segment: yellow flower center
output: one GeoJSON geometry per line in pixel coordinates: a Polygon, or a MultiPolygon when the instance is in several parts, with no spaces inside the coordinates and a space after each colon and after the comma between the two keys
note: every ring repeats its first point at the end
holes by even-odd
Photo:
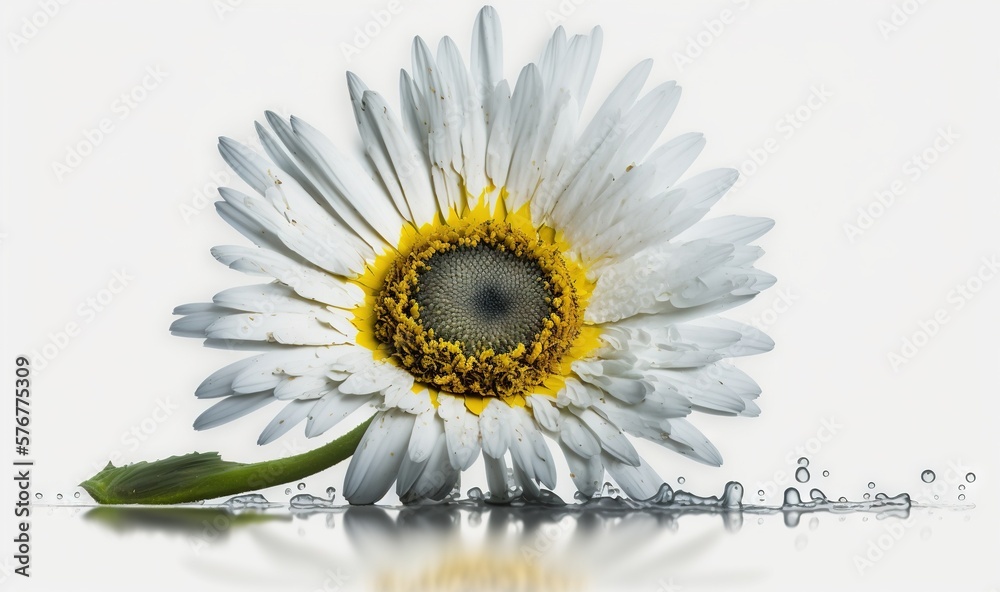
{"type": "Polygon", "coordinates": [[[596,330],[583,325],[583,312],[592,287],[580,265],[565,255],[564,244],[549,227],[534,228],[527,211],[506,212],[502,200],[492,214],[481,199],[480,205],[448,220],[405,231],[398,247],[380,256],[357,281],[369,293],[365,303],[355,310],[355,324],[359,329],[359,342],[413,374],[420,389],[465,396],[467,408],[477,413],[485,403],[484,397],[498,397],[512,405],[524,405],[524,396],[534,393],[554,395],[561,386],[571,362],[598,345],[596,330]]]}

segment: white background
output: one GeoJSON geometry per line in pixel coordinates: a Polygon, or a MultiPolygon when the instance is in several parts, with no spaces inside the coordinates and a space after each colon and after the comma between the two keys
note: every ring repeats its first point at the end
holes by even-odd
{"type": "MultiPolygon", "coordinates": [[[[809,451],[814,485],[832,496],[859,499],[870,481],[889,495],[906,491],[927,502],[935,492],[918,478],[925,467],[938,471],[941,503],[954,503],[966,469],[979,475],[966,492],[975,510],[924,515],[870,567],[859,572],[854,563],[885,530],[874,518],[819,516],[823,527],[787,529],[773,516],[760,526],[752,516],[740,534],[720,536],[693,555],[650,571],[635,589],[902,589],[995,590],[1000,581],[994,558],[998,545],[996,387],[1000,282],[983,262],[1000,255],[996,185],[1000,48],[994,29],[1000,8],[990,1],[940,2],[727,0],[697,1],[496,1],[505,33],[505,73],[509,79],[539,54],[557,19],[572,35],[602,25],[606,41],[588,112],[631,66],[647,56],[656,59],[650,84],[676,78],[685,91],[665,137],[701,130],[709,145],[692,170],[724,166],[743,167],[744,181],[713,212],[769,216],[778,224],[760,243],[768,252],[759,265],[779,278],[776,286],[730,316],[764,327],[778,344],[772,353],[740,363],[763,387],[759,419],[701,418],[695,420],[726,457],[722,469],[704,467],[652,447],[641,448],[664,477],[702,495],[720,493],[726,480],[738,480],[776,504],[803,449],[809,451]],[[905,338],[920,344],[895,366],[888,354],[902,354],[905,338]],[[921,330],[936,315],[947,322],[921,330]]],[[[193,432],[191,422],[208,405],[191,394],[203,377],[241,354],[201,348],[197,341],[168,336],[172,308],[251,280],[214,262],[209,247],[245,242],[213,213],[216,184],[239,185],[214,148],[217,135],[249,140],[265,109],[302,116],[350,151],[361,153],[343,74],[349,68],[395,103],[399,67],[409,68],[410,39],[419,34],[432,43],[448,34],[466,49],[478,4],[399,0],[400,11],[352,56],[343,50],[388,2],[194,2],[69,2],[46,17],[43,2],[19,0],[3,3],[3,214],[0,220],[5,315],[3,366],[12,382],[15,355],[59,348],[35,375],[32,400],[34,487],[51,504],[113,457],[117,464],[211,449],[240,462],[265,459],[316,446],[296,430],[265,449],[254,445],[270,409],[208,432],[193,432]],[[110,129],[71,172],[53,170],[104,118],[110,129]],[[112,299],[103,291],[121,270],[131,279],[112,299]],[[59,336],[70,322],[79,328],[68,340],[59,336]]],[[[163,589],[201,582],[242,589],[259,585],[308,590],[324,587],[324,573],[278,558],[237,531],[209,557],[193,553],[187,539],[140,527],[120,536],[71,512],[37,510],[32,581],[0,575],[21,590],[60,586],[163,589]]],[[[358,542],[314,520],[267,535],[292,537],[306,554],[346,553],[358,542]]],[[[718,521],[689,520],[662,544],[683,547],[685,537],[722,530],[718,521]]],[[[0,485],[1,541],[12,537],[13,486],[0,485]]],[[[306,481],[313,494],[342,484],[342,467],[306,481]]],[[[13,431],[7,399],[0,434],[13,431]]],[[[483,485],[475,469],[463,486],[483,485]]],[[[5,464],[12,452],[8,437],[1,448],[5,464]]],[[[595,575],[594,587],[615,587],[595,575]]],[[[0,563],[11,561],[7,542],[0,563]]],[[[558,492],[572,493],[567,478],[558,492]]]]}

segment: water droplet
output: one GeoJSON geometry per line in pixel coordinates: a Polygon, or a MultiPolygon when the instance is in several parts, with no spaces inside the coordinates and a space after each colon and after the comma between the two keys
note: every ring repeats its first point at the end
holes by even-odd
{"type": "Polygon", "coordinates": [[[81,495],[80,492],[75,492],[74,494],[74,498],[80,498],[81,495]]]}
{"type": "Polygon", "coordinates": [[[935,471],[929,470],[924,470],[921,474],[921,480],[926,483],[930,483],[934,481],[936,477],[935,471]]]}
{"type": "Polygon", "coordinates": [[[878,499],[882,500],[883,499],[888,499],[888,495],[880,492],[876,494],[875,498],[878,499]]]}
{"type": "Polygon", "coordinates": [[[289,495],[291,493],[291,489],[290,488],[286,488],[284,491],[284,492],[285,495],[289,495]]]}
{"type": "Polygon", "coordinates": [[[963,494],[959,494],[958,497],[959,500],[961,501],[965,500],[966,496],[963,494]]]}
{"type": "Polygon", "coordinates": [[[800,457],[798,460],[798,465],[802,467],[807,467],[809,466],[809,462],[808,458],[804,457],[800,457]]]}
{"type": "Polygon", "coordinates": [[[481,489],[477,487],[472,487],[474,488],[469,489],[467,493],[467,497],[471,500],[477,501],[483,499],[483,494],[481,489]]]}
{"type": "Polygon", "coordinates": [[[868,521],[868,517],[866,516],[862,518],[863,523],[868,521]]]}
{"type": "Polygon", "coordinates": [[[762,525],[764,523],[764,519],[762,518],[758,518],[757,523],[758,525],[762,525]]]}
{"type": "Polygon", "coordinates": [[[794,488],[787,488],[784,493],[784,505],[789,506],[798,505],[802,502],[798,491],[794,488]]]}
{"type": "Polygon", "coordinates": [[[817,517],[813,517],[809,522],[809,526],[810,530],[815,530],[818,528],[819,524],[819,520],[817,517]]]}
{"type": "Polygon", "coordinates": [[[964,491],[965,490],[965,486],[964,484],[960,484],[959,483],[958,488],[960,491],[964,491]]]}
{"type": "Polygon", "coordinates": [[[863,498],[867,500],[871,497],[869,493],[867,493],[867,492],[863,494],[863,498]]]}
{"type": "Polygon", "coordinates": [[[289,499],[289,508],[296,510],[311,510],[332,508],[335,507],[333,499],[327,499],[307,494],[298,494],[289,499]]]}
{"type": "Polygon", "coordinates": [[[59,500],[63,499],[63,495],[60,493],[56,495],[56,499],[59,500]]]}
{"type": "Polygon", "coordinates": [[[36,493],[35,495],[36,499],[41,499],[43,498],[43,494],[41,493],[36,493]]]}
{"type": "Polygon", "coordinates": [[[939,496],[937,495],[935,495],[933,496],[935,500],[938,500],[939,498],[939,496]]]}
{"type": "Polygon", "coordinates": [[[795,476],[796,480],[801,483],[805,483],[809,481],[810,475],[808,469],[804,466],[800,466],[796,471],[795,476]]]}
{"type": "Polygon", "coordinates": [[[223,505],[227,506],[231,509],[235,510],[244,509],[262,509],[271,507],[270,503],[262,494],[247,494],[233,497],[224,502],[223,505]]]}
{"type": "Polygon", "coordinates": [[[726,484],[721,503],[725,508],[737,508],[741,506],[744,491],[741,483],[733,481],[726,484]]]}
{"type": "Polygon", "coordinates": [[[837,500],[842,503],[844,502],[847,502],[847,498],[842,496],[837,500]]]}
{"type": "Polygon", "coordinates": [[[824,501],[827,499],[825,495],[821,490],[815,488],[810,491],[810,499],[818,501],[824,501]]]}
{"type": "Polygon", "coordinates": [[[761,489],[762,490],[758,490],[758,496],[762,497],[762,499],[765,495],[765,491],[761,489]]]}
{"type": "Polygon", "coordinates": [[[870,489],[874,489],[875,487],[875,483],[873,482],[869,482],[868,484],[868,488],[870,489]]]}
{"type": "Polygon", "coordinates": [[[306,486],[304,482],[300,482],[299,484],[298,482],[297,489],[300,491],[304,490],[306,486]]]}
{"type": "Polygon", "coordinates": [[[681,476],[677,478],[678,485],[679,484],[684,484],[686,480],[685,479],[683,476],[681,476]]]}
{"type": "Polygon", "coordinates": [[[602,487],[600,492],[596,493],[596,497],[605,498],[613,498],[618,496],[618,490],[609,482],[605,482],[602,487]]]}
{"type": "MultiPolygon", "coordinates": [[[[664,482],[659,488],[656,494],[644,502],[647,506],[670,504],[673,501],[674,493],[671,487],[664,482]]],[[[740,490],[740,494],[742,497],[742,490],[740,490]]],[[[739,505],[739,500],[737,500],[737,505],[739,505]]],[[[560,501],[559,505],[563,505],[560,501]]]]}
{"type": "Polygon", "coordinates": [[[331,500],[336,493],[336,488],[331,486],[332,487],[327,487],[325,491],[327,495],[331,497],[331,500]]]}
{"type": "Polygon", "coordinates": [[[965,478],[967,482],[971,483],[975,481],[976,479],[976,475],[971,472],[967,474],[965,478]]]}
{"type": "Polygon", "coordinates": [[[824,470],[822,473],[823,477],[829,477],[830,473],[828,470],[824,470]]]}

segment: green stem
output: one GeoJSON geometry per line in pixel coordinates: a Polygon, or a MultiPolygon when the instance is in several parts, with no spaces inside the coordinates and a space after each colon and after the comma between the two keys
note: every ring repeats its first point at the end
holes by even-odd
{"type": "Polygon", "coordinates": [[[179,504],[236,495],[302,479],[335,465],[353,454],[372,419],[370,418],[340,438],[309,452],[281,459],[249,464],[221,460],[219,453],[192,453],[152,462],[141,462],[116,468],[110,463],[101,471],[80,485],[100,504],[179,504]]]}

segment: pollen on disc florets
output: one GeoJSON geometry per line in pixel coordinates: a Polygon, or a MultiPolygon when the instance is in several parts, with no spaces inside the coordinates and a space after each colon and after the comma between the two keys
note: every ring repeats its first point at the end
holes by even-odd
{"type": "Polygon", "coordinates": [[[505,222],[491,220],[461,228],[445,227],[423,238],[393,262],[373,305],[375,338],[389,348],[392,357],[419,381],[449,393],[508,398],[525,394],[559,369],[559,363],[581,330],[582,316],[576,291],[565,261],[555,246],[530,237],[505,222]]]}

